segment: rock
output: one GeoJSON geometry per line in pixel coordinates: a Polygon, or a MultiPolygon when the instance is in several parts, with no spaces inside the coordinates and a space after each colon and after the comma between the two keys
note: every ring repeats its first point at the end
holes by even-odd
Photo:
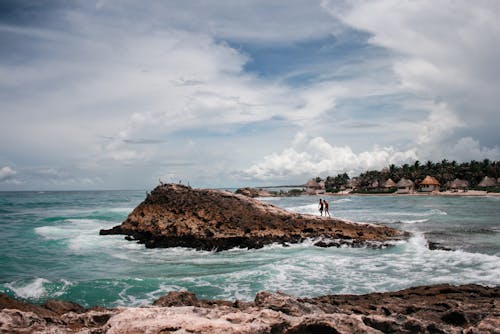
{"type": "Polygon", "coordinates": [[[243,195],[251,198],[260,197],[273,197],[274,195],[266,190],[253,188],[245,187],[246,188],[241,188],[237,189],[235,193],[243,195]]]}
{"type": "Polygon", "coordinates": [[[57,315],[56,313],[46,308],[30,304],[26,302],[14,299],[3,293],[0,293],[0,310],[7,309],[15,309],[19,311],[25,312],[29,312],[33,313],[42,318],[48,318],[53,317],[57,315]]]}
{"type": "Polygon", "coordinates": [[[203,250],[225,250],[237,247],[242,248],[259,248],[272,243],[297,243],[309,238],[323,237],[338,240],[336,244],[355,246],[372,245],[377,242],[407,238],[410,234],[392,228],[370,224],[358,224],[339,219],[293,213],[269,204],[245,196],[212,189],[196,189],[176,184],[165,184],[155,188],[133,211],[122,224],[111,229],[99,231],[101,235],[114,234],[126,234],[129,240],[136,240],[150,248],[163,247],[187,247],[203,250]]]}
{"type": "Polygon", "coordinates": [[[485,287],[477,285],[439,285],[410,288],[401,291],[361,295],[334,295],[311,298],[298,298],[281,293],[261,292],[256,295],[254,302],[241,303],[226,301],[210,301],[198,299],[194,294],[186,291],[169,293],[156,301],[155,306],[106,309],[99,307],[76,313],[71,310],[72,306],[63,302],[54,308],[59,312],[68,309],[67,313],[59,315],[51,311],[52,316],[44,317],[28,310],[33,307],[38,310],[44,307],[35,306],[0,295],[3,305],[18,306],[25,310],[4,308],[0,312],[0,333],[7,333],[131,333],[197,333],[201,334],[216,333],[272,333],[276,334],[329,333],[463,333],[471,334],[497,333],[500,326],[500,287],[485,287]]]}
{"type": "Polygon", "coordinates": [[[58,300],[50,300],[41,305],[43,306],[42,307],[51,311],[59,315],[70,312],[81,313],[85,312],[85,308],[80,305],[76,303],[66,301],[58,300]]]}
{"type": "Polygon", "coordinates": [[[282,312],[288,315],[296,316],[305,314],[309,314],[319,310],[319,308],[315,306],[302,301],[296,300],[298,299],[293,297],[282,293],[275,293],[263,291],[258,293],[255,298],[255,305],[261,308],[265,308],[273,310],[282,312]]]}
{"type": "Polygon", "coordinates": [[[428,244],[429,251],[430,250],[438,250],[451,251],[454,250],[448,247],[444,246],[441,244],[437,242],[433,242],[429,241],[428,244]]]}
{"type": "Polygon", "coordinates": [[[164,307],[177,306],[194,306],[198,305],[198,300],[195,294],[187,291],[182,291],[178,292],[173,290],[166,295],[159,298],[158,300],[154,301],[153,305],[158,306],[164,307]]]}

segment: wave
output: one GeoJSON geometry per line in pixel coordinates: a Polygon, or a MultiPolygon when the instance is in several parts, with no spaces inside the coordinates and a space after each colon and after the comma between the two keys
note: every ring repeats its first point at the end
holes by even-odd
{"type": "Polygon", "coordinates": [[[429,219],[424,219],[404,220],[404,219],[396,222],[394,223],[411,224],[420,223],[424,223],[429,221],[429,219]]]}
{"type": "Polygon", "coordinates": [[[105,212],[122,213],[130,213],[135,209],[132,207],[118,207],[116,208],[105,208],[101,210],[105,212]]]}
{"type": "Polygon", "coordinates": [[[29,299],[34,300],[47,297],[54,298],[62,295],[65,291],[68,286],[73,285],[70,281],[63,279],[57,282],[53,282],[47,279],[40,277],[29,280],[18,280],[5,284],[4,286],[14,293],[18,297],[25,299],[29,299]]]}
{"type": "Polygon", "coordinates": [[[333,200],[333,203],[341,203],[350,202],[353,200],[349,198],[341,198],[343,199],[333,200]]]}

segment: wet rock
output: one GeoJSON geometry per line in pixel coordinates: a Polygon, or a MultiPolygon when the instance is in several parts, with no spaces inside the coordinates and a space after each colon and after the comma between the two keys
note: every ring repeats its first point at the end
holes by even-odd
{"type": "MultiPolygon", "coordinates": [[[[377,242],[407,238],[410,234],[387,227],[370,224],[358,224],[339,219],[293,213],[269,204],[245,196],[212,189],[197,189],[175,184],[165,184],[155,188],[133,211],[122,224],[111,229],[99,231],[101,235],[116,234],[126,234],[129,240],[137,240],[148,248],[167,247],[187,247],[203,250],[225,250],[233,248],[259,248],[272,243],[288,244],[301,242],[308,238],[317,238],[342,239],[338,244],[360,247],[377,242]]],[[[319,244],[319,246],[334,246],[329,244],[319,244]]]]}
{"type": "Polygon", "coordinates": [[[442,245],[442,244],[435,242],[433,242],[429,241],[427,245],[430,251],[431,250],[438,250],[451,251],[454,250],[450,248],[442,245]]]}

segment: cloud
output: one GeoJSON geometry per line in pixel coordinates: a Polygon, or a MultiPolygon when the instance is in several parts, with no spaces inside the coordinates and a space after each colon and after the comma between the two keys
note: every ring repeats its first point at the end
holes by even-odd
{"type": "Polygon", "coordinates": [[[146,7],[134,1],[104,0],[96,4],[83,1],[69,5],[58,1],[36,7],[28,14],[19,5],[0,25],[0,38],[5,46],[0,52],[0,118],[0,149],[4,165],[15,165],[20,177],[36,182],[92,179],[93,183],[124,187],[131,183],[145,185],[163,175],[199,181],[208,186],[226,185],[228,170],[245,170],[243,181],[254,178],[271,180],[273,175],[283,180],[290,175],[374,168],[387,162],[452,154],[458,158],[495,153],[498,133],[483,129],[498,126],[499,84],[499,25],[496,19],[498,4],[481,1],[470,4],[462,0],[438,5],[430,1],[291,1],[279,5],[266,1],[220,3],[216,1],[190,1],[173,3],[152,0],[146,7]],[[58,176],[34,171],[40,165],[64,174],[58,176]],[[291,136],[299,130],[312,136],[299,135],[291,145],[291,136]]]}
{"type": "Polygon", "coordinates": [[[496,60],[500,58],[500,23],[497,18],[500,8],[500,3],[489,1],[477,1],[472,4],[465,0],[440,2],[437,6],[435,1],[405,1],[389,0],[365,1],[355,1],[346,9],[338,12],[335,2],[324,1],[324,6],[333,15],[352,27],[371,33],[370,43],[386,48],[394,52],[396,56],[392,66],[394,72],[400,80],[401,87],[430,100],[441,99],[448,105],[450,112],[455,114],[458,119],[476,127],[483,126],[498,114],[497,107],[500,102],[500,96],[496,93],[500,88],[499,76],[500,70],[496,60]]]}
{"type": "Polygon", "coordinates": [[[447,152],[442,152],[442,156],[446,156],[450,160],[466,161],[475,160],[481,160],[485,159],[496,160],[500,160],[500,146],[497,145],[493,147],[482,147],[479,142],[473,138],[469,137],[463,137],[458,140],[447,152]]]}
{"type": "Polygon", "coordinates": [[[500,3],[488,1],[477,1],[472,4],[465,0],[441,2],[437,6],[435,1],[362,0],[346,3],[325,0],[321,5],[333,16],[351,27],[369,33],[369,44],[383,48],[390,52],[389,65],[397,81],[397,86],[383,82],[382,86],[406,95],[407,100],[400,104],[399,109],[403,118],[413,118],[410,125],[403,122],[394,122],[392,127],[407,129],[408,134],[413,134],[415,139],[408,142],[407,147],[415,147],[420,159],[440,159],[447,157],[462,161],[470,157],[480,159],[481,154],[494,156],[496,148],[486,147],[500,141],[498,134],[493,135],[492,128],[500,126],[498,107],[500,103],[500,68],[496,59],[500,59],[500,23],[497,19],[500,3]]]}
{"type": "Polygon", "coordinates": [[[5,167],[0,168],[0,182],[5,182],[13,179],[16,174],[17,174],[16,170],[15,170],[8,166],[3,166],[5,167]]]}
{"type": "Polygon", "coordinates": [[[342,172],[347,172],[352,175],[365,170],[374,169],[380,169],[391,164],[400,164],[410,162],[417,160],[416,150],[399,151],[391,147],[374,147],[371,151],[366,151],[356,154],[347,146],[333,146],[321,137],[311,137],[300,131],[295,137],[291,147],[285,149],[280,153],[275,153],[264,157],[262,161],[242,171],[240,174],[249,179],[260,180],[286,179],[292,177],[308,177],[316,175],[335,175],[342,172]]]}

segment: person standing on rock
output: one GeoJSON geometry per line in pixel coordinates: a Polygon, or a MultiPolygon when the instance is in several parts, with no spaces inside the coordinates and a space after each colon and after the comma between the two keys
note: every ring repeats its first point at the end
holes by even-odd
{"type": "Polygon", "coordinates": [[[319,202],[319,211],[321,216],[323,216],[323,201],[320,197],[319,202]]]}
{"type": "Polygon", "coordinates": [[[329,207],[329,203],[325,200],[323,200],[324,205],[325,217],[326,217],[327,213],[330,218],[329,207]]]}

